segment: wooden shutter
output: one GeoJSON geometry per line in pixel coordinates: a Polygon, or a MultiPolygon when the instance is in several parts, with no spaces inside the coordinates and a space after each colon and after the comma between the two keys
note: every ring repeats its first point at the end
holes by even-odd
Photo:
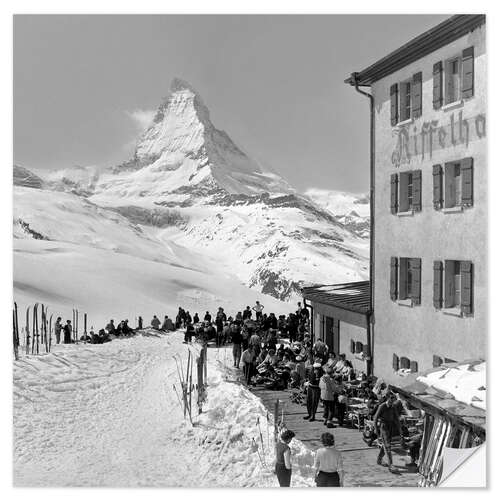
{"type": "Polygon", "coordinates": [[[398,123],[398,83],[394,84],[390,87],[390,94],[391,114],[391,125],[394,126],[398,123]]]}
{"type": "Polygon", "coordinates": [[[422,175],[421,170],[416,170],[412,172],[413,176],[413,196],[412,209],[415,211],[421,211],[422,202],[421,198],[422,192],[421,194],[421,189],[422,175]]]}
{"type": "Polygon", "coordinates": [[[455,261],[447,260],[445,261],[444,292],[444,307],[447,308],[453,307],[454,303],[454,281],[455,261]]]}
{"type": "Polygon", "coordinates": [[[461,309],[463,313],[468,315],[472,314],[472,263],[469,261],[462,261],[460,266],[461,278],[461,309]]]}
{"type": "Polygon", "coordinates": [[[438,309],[442,308],[443,300],[443,279],[442,275],[443,265],[441,261],[434,261],[434,265],[433,268],[434,272],[433,281],[433,301],[434,307],[438,309]]]}
{"type": "Polygon", "coordinates": [[[415,361],[410,361],[410,372],[414,373],[418,372],[418,363],[415,361]]]}
{"type": "Polygon", "coordinates": [[[393,370],[395,371],[399,370],[399,357],[395,354],[393,354],[393,370]]]}
{"type": "Polygon", "coordinates": [[[420,304],[421,300],[421,258],[412,258],[414,259],[409,259],[410,271],[412,275],[412,281],[411,285],[410,296],[415,304],[420,304]]]}
{"type": "Polygon", "coordinates": [[[462,51],[462,98],[464,99],[472,97],[474,93],[474,47],[470,47],[462,51]]]}
{"type": "Polygon", "coordinates": [[[442,169],[441,165],[437,164],[433,166],[433,204],[435,209],[438,210],[443,207],[443,188],[442,169]]]}
{"type": "Polygon", "coordinates": [[[408,193],[408,172],[402,172],[399,177],[399,212],[405,212],[409,210],[408,193]]]}
{"type": "Polygon", "coordinates": [[[440,62],[435,63],[433,67],[433,108],[438,109],[442,106],[443,98],[443,87],[442,83],[443,73],[443,66],[442,61],[438,61],[440,62]]]}
{"type": "Polygon", "coordinates": [[[362,342],[359,342],[359,341],[355,343],[355,353],[361,353],[363,350],[363,346],[362,342]]]}
{"type": "Polygon", "coordinates": [[[370,351],[369,346],[368,344],[364,344],[363,347],[363,353],[364,357],[370,357],[370,351]]]}
{"type": "Polygon", "coordinates": [[[434,355],[433,356],[433,367],[435,368],[441,366],[443,362],[443,360],[440,356],[434,355]]]}
{"type": "Polygon", "coordinates": [[[400,258],[399,261],[399,299],[403,300],[408,298],[407,289],[407,282],[408,264],[409,258],[400,258]]]}
{"type": "Polygon", "coordinates": [[[395,301],[398,297],[398,261],[397,257],[391,257],[390,272],[390,294],[391,300],[395,301]]]}
{"type": "Polygon", "coordinates": [[[398,174],[391,174],[391,198],[390,202],[391,212],[393,214],[397,213],[398,209],[398,174]]]}
{"type": "Polygon", "coordinates": [[[411,98],[412,112],[412,117],[415,118],[422,116],[422,71],[413,75],[412,82],[412,94],[411,98]]]}
{"type": "Polygon", "coordinates": [[[406,357],[401,357],[400,360],[400,368],[403,369],[409,369],[410,367],[410,360],[406,357]]]}
{"type": "Polygon", "coordinates": [[[350,351],[351,353],[355,353],[355,342],[352,338],[350,342],[350,351]]]}
{"type": "Polygon", "coordinates": [[[464,158],[461,163],[461,171],[462,193],[462,206],[473,206],[473,158],[464,158]]]}
{"type": "Polygon", "coordinates": [[[456,206],[455,193],[455,163],[450,162],[445,164],[444,189],[445,193],[444,200],[444,206],[447,208],[456,206]]]}

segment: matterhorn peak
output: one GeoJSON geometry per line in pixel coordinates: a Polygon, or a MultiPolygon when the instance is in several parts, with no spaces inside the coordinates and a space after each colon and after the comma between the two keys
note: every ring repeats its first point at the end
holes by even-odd
{"type": "Polygon", "coordinates": [[[198,93],[190,83],[183,79],[176,77],[174,77],[172,81],[170,86],[170,90],[172,93],[174,92],[186,90],[190,91],[194,94],[198,95],[198,93]]]}

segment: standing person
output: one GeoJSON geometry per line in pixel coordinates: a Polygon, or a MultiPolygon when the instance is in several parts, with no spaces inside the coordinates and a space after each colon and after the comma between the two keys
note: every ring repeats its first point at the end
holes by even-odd
{"type": "Polygon", "coordinates": [[[111,318],[108,324],[105,329],[108,333],[109,334],[115,334],[116,332],[116,328],[114,324],[114,320],[112,319],[111,318]]]}
{"type": "Polygon", "coordinates": [[[159,319],[158,319],[156,315],[154,315],[152,320],[151,321],[151,325],[154,329],[158,330],[159,329],[161,324],[159,319]]]}
{"type": "Polygon", "coordinates": [[[321,439],[323,446],[316,451],[314,462],[315,476],[315,482],[318,487],[336,487],[343,486],[344,478],[343,460],[339,451],[334,448],[335,441],[334,437],[331,433],[327,432],[321,435],[321,439]]]}
{"type": "Polygon", "coordinates": [[[231,331],[231,337],[233,344],[233,358],[234,362],[233,367],[239,368],[241,356],[241,351],[242,337],[241,332],[239,326],[237,328],[231,331]]]}
{"type": "Polygon", "coordinates": [[[276,444],[276,457],[275,472],[277,476],[280,487],[290,487],[292,470],[291,463],[291,451],[289,445],[295,434],[292,430],[283,430],[280,434],[278,442],[276,444]]]}
{"type": "Polygon", "coordinates": [[[138,329],[141,330],[143,329],[143,319],[140,315],[138,318],[138,329]]]}
{"type": "Polygon", "coordinates": [[[211,320],[212,318],[209,312],[210,311],[206,311],[206,313],[204,317],[204,321],[210,322],[211,324],[211,320]]]}
{"type": "Polygon", "coordinates": [[[61,317],[58,317],[55,324],[54,328],[56,339],[56,343],[60,345],[61,330],[62,332],[63,326],[61,323],[62,319],[61,317]]]}
{"type": "Polygon", "coordinates": [[[69,344],[72,343],[72,329],[71,320],[67,320],[66,324],[63,329],[64,331],[64,342],[65,344],[69,344]]]}
{"type": "Polygon", "coordinates": [[[334,428],[333,420],[335,412],[335,406],[337,395],[335,391],[335,382],[332,376],[333,371],[331,367],[329,367],[324,375],[320,378],[319,384],[321,395],[321,400],[323,401],[324,411],[323,413],[324,423],[328,428],[334,428]]]}
{"type": "Polygon", "coordinates": [[[347,391],[343,385],[341,376],[335,376],[337,397],[336,412],[337,410],[337,418],[339,426],[343,426],[344,421],[347,408],[347,391]]]}
{"type": "Polygon", "coordinates": [[[200,319],[199,321],[199,318],[197,311],[194,315],[193,319],[193,323],[195,324],[199,323],[200,319]]]}
{"type": "Polygon", "coordinates": [[[250,306],[246,306],[246,309],[244,310],[242,315],[243,321],[247,319],[251,319],[252,315],[252,311],[250,308],[250,306]]]}
{"type": "Polygon", "coordinates": [[[264,306],[258,301],[256,301],[256,305],[252,308],[256,313],[256,320],[258,321],[262,319],[262,312],[264,308],[264,306]]]}
{"type": "Polygon", "coordinates": [[[315,421],[315,416],[318,406],[320,398],[321,390],[320,392],[319,381],[321,377],[321,363],[314,363],[313,368],[309,375],[307,389],[307,399],[306,399],[308,415],[302,418],[311,421],[315,421]]]}
{"type": "Polygon", "coordinates": [[[243,372],[245,377],[245,381],[248,386],[253,375],[256,356],[253,348],[250,346],[241,354],[241,360],[243,363],[243,372]]]}
{"type": "Polygon", "coordinates": [[[374,416],[374,422],[376,433],[380,437],[382,445],[377,460],[377,464],[382,466],[382,459],[386,453],[390,471],[394,472],[392,460],[391,441],[393,437],[402,435],[399,414],[394,404],[396,400],[396,396],[392,392],[388,392],[386,401],[379,406],[374,416]]]}
{"type": "Polygon", "coordinates": [[[192,342],[192,338],[195,332],[194,327],[191,322],[188,322],[186,326],[186,328],[184,338],[184,343],[188,343],[192,342]]]}

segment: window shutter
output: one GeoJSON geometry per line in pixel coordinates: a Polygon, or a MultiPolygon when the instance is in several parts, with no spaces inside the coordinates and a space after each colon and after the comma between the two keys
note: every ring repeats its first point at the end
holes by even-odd
{"type": "Polygon", "coordinates": [[[410,372],[414,373],[418,372],[418,363],[415,361],[410,361],[410,372]]]}
{"type": "Polygon", "coordinates": [[[407,282],[408,262],[409,258],[400,258],[399,261],[399,299],[403,300],[408,298],[407,289],[407,282]]]}
{"type": "Polygon", "coordinates": [[[461,163],[461,171],[462,193],[462,206],[473,206],[473,158],[464,158],[461,163]]]}
{"type": "Polygon", "coordinates": [[[464,99],[472,97],[474,93],[474,47],[470,47],[462,51],[462,98],[464,99]]]}
{"type": "Polygon", "coordinates": [[[455,174],[455,163],[445,163],[445,177],[444,181],[445,187],[445,191],[444,204],[446,208],[453,207],[456,205],[455,194],[455,189],[454,185],[455,179],[454,180],[455,174]]]}
{"type": "Polygon", "coordinates": [[[400,173],[399,180],[399,212],[405,212],[409,210],[408,193],[408,172],[400,173]]]}
{"type": "Polygon", "coordinates": [[[444,307],[447,308],[453,307],[454,303],[454,274],[455,266],[454,261],[446,260],[445,263],[445,278],[444,301],[444,307]]]}
{"type": "Polygon", "coordinates": [[[464,314],[468,315],[472,314],[472,263],[469,261],[462,261],[460,266],[461,278],[461,309],[464,314]]]}
{"type": "Polygon", "coordinates": [[[394,126],[398,123],[398,83],[394,84],[390,87],[390,93],[391,113],[391,125],[394,126]]]}
{"type": "Polygon", "coordinates": [[[438,210],[442,208],[443,204],[442,169],[441,165],[437,164],[438,165],[433,165],[433,204],[435,209],[438,210]]]}
{"type": "Polygon", "coordinates": [[[421,258],[414,258],[409,260],[410,268],[412,275],[411,291],[410,291],[413,302],[418,305],[421,301],[421,258]]]}
{"type": "Polygon", "coordinates": [[[443,301],[442,297],[443,293],[443,286],[442,273],[443,265],[441,261],[434,261],[434,265],[433,267],[434,271],[433,288],[433,303],[435,308],[438,309],[442,308],[443,301]]]}
{"type": "Polygon", "coordinates": [[[355,343],[355,353],[361,353],[363,350],[363,346],[362,342],[359,342],[359,341],[355,343]]]}
{"type": "Polygon", "coordinates": [[[414,170],[413,173],[413,198],[412,207],[414,211],[421,211],[422,202],[421,197],[422,194],[421,191],[422,175],[421,170],[414,170]]]}
{"type": "Polygon", "coordinates": [[[393,370],[395,371],[399,370],[399,357],[395,354],[393,354],[393,370]]]}
{"type": "Polygon", "coordinates": [[[410,361],[409,359],[405,357],[401,357],[400,360],[400,368],[403,369],[409,369],[410,367],[410,361]]]}
{"type": "Polygon", "coordinates": [[[369,346],[368,344],[364,344],[363,347],[363,353],[364,357],[370,357],[370,351],[369,346]]]}
{"type": "Polygon", "coordinates": [[[350,351],[351,353],[355,353],[355,342],[352,338],[350,342],[350,351]]]}
{"type": "Polygon", "coordinates": [[[443,362],[443,360],[440,356],[434,355],[433,356],[433,367],[435,368],[441,366],[443,362]]]}
{"type": "Polygon", "coordinates": [[[412,98],[411,96],[412,104],[412,114],[413,118],[421,117],[422,112],[422,71],[413,75],[412,82],[412,98]]]}
{"type": "Polygon", "coordinates": [[[391,212],[393,214],[397,213],[398,209],[398,195],[397,197],[398,189],[398,174],[391,174],[391,212]]]}
{"type": "Polygon", "coordinates": [[[390,280],[390,292],[391,300],[395,301],[398,297],[398,281],[397,277],[398,273],[398,261],[397,257],[391,257],[390,280]]]}
{"type": "Polygon", "coordinates": [[[443,68],[442,61],[438,61],[440,62],[435,63],[433,67],[433,108],[438,109],[442,106],[443,98],[442,78],[443,68]]]}

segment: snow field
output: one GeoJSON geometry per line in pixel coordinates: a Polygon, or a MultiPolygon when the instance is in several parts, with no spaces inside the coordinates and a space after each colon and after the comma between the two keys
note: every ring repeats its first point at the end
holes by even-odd
{"type": "MultiPolygon", "coordinates": [[[[118,340],[102,345],[56,345],[52,353],[38,356],[22,356],[14,365],[14,486],[108,486],[119,487],[142,486],[200,486],[263,487],[278,486],[273,472],[274,456],[272,418],[267,422],[265,409],[260,400],[235,381],[235,373],[224,363],[231,364],[230,353],[212,349],[208,350],[208,399],[199,417],[193,404],[193,426],[184,419],[173,385],[180,389],[174,355],[179,354],[186,364],[188,348],[196,355],[199,347],[182,345],[182,331],[166,335],[150,331],[144,335],[118,340]],[[260,444],[258,417],[264,443],[264,466],[252,443],[252,438],[260,444]]],[[[312,454],[299,441],[293,441],[293,486],[312,486],[312,454]]]]}

